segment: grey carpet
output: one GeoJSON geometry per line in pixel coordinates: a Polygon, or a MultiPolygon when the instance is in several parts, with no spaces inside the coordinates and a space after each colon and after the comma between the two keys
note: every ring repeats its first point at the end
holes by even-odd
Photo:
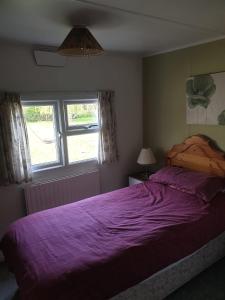
{"type": "Polygon", "coordinates": [[[18,293],[18,289],[14,276],[8,271],[7,266],[3,263],[1,263],[0,266],[0,300],[19,300],[18,293]]]}
{"type": "MultiPolygon", "coordinates": [[[[225,299],[225,258],[224,258],[205,271],[200,274],[182,287],[166,298],[166,300],[220,300],[225,299]]],[[[0,300],[19,300],[18,289],[14,276],[10,273],[9,273],[5,264],[1,262],[0,267],[0,300]]]]}

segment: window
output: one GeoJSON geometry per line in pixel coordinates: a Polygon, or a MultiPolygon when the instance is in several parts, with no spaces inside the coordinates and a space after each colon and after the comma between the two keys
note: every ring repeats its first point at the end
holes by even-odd
{"type": "Polygon", "coordinates": [[[85,102],[79,101],[64,101],[65,120],[67,141],[66,140],[68,151],[68,162],[73,163],[79,161],[93,159],[98,157],[98,134],[99,128],[98,123],[98,106],[97,99],[93,99],[85,102]]]}
{"type": "Polygon", "coordinates": [[[22,102],[24,115],[27,126],[32,168],[34,171],[38,170],[47,169],[58,166],[62,166],[90,160],[97,160],[98,156],[99,133],[98,100],[95,98],[89,98],[89,99],[55,100],[27,100],[22,102]]]}

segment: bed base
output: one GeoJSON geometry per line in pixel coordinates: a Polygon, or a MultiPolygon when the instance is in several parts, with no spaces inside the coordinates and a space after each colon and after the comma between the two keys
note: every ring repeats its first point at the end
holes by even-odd
{"type": "Polygon", "coordinates": [[[216,238],[212,240],[202,247],[190,255],[172,264],[143,281],[138,284],[111,298],[111,300],[159,300],[163,299],[167,296],[190,280],[201,272],[206,269],[217,261],[221,259],[225,256],[225,231],[216,238]]]}

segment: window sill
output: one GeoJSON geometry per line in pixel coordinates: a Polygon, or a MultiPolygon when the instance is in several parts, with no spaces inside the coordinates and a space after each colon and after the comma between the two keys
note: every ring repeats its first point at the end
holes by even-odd
{"type": "Polygon", "coordinates": [[[33,173],[33,183],[39,183],[48,181],[59,180],[68,177],[76,176],[89,173],[98,171],[99,169],[98,161],[96,160],[88,160],[90,161],[85,161],[74,164],[68,165],[70,166],[59,166],[46,170],[40,170],[33,173]]]}

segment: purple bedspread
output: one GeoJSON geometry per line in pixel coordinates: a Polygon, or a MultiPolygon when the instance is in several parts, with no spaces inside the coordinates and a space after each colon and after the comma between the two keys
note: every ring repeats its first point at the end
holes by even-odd
{"type": "Polygon", "coordinates": [[[1,243],[8,264],[15,274],[19,285],[22,300],[61,300],[106,299],[128,288],[145,279],[157,271],[193,252],[225,230],[225,196],[220,192],[212,202],[207,204],[191,195],[178,191],[166,186],[148,181],[148,182],[90,198],[82,201],[37,213],[26,217],[17,221],[10,226],[1,243]]]}

